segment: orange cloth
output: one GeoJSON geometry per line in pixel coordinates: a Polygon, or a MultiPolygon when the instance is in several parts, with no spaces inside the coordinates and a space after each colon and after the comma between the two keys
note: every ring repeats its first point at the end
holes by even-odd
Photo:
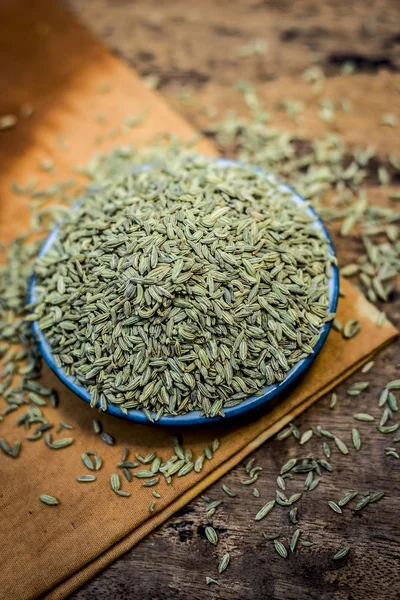
{"type": "MultiPolygon", "coordinates": [[[[56,424],[61,420],[73,425],[74,445],[62,450],[49,450],[42,441],[24,442],[25,430],[15,427],[15,414],[8,415],[0,425],[0,436],[12,443],[19,438],[23,443],[20,456],[15,460],[0,454],[0,502],[1,520],[0,545],[3,549],[0,561],[0,597],[5,600],[24,600],[41,596],[54,600],[65,597],[124,552],[234,466],[301,412],[370,358],[379,349],[396,336],[396,329],[387,320],[380,329],[375,325],[377,312],[349,283],[342,281],[341,286],[347,297],[340,300],[338,315],[341,322],[356,317],[362,325],[360,333],[349,342],[333,331],[307,375],[291,394],[271,410],[246,423],[183,431],[183,446],[191,448],[195,457],[217,436],[222,443],[213,461],[207,461],[201,474],[192,473],[168,486],[162,483],[156,488],[161,494],[153,516],[147,510],[152,499],[151,488],[143,488],[139,479],[122,486],[133,493],[131,498],[117,497],[110,488],[109,480],[125,446],[143,455],[154,449],[164,458],[171,454],[171,431],[153,426],[134,425],[108,416],[100,416],[105,430],[116,438],[115,447],[107,447],[93,432],[92,421],[98,414],[61,385],[52,373],[45,369],[43,381],[57,388],[60,396],[60,409],[45,409],[48,420],[56,424]],[[78,485],[75,477],[86,472],[81,461],[81,453],[91,449],[103,458],[104,464],[95,483],[78,485]],[[46,492],[60,499],[60,506],[46,507],[37,498],[46,492]]],[[[4,82],[0,114],[17,110],[22,103],[29,102],[36,108],[33,116],[0,135],[0,238],[3,243],[28,227],[28,199],[9,193],[11,181],[26,182],[44,158],[51,157],[56,165],[55,181],[70,174],[72,165],[87,160],[95,150],[93,139],[101,131],[93,118],[96,113],[103,113],[107,121],[106,131],[120,125],[127,114],[148,113],[143,124],[124,138],[143,144],[159,131],[170,131],[187,139],[195,132],[155,94],[147,89],[137,75],[107,53],[104,48],[53,0],[32,3],[27,0],[7,0],[3,5],[0,33],[3,42],[0,69],[4,82]],[[69,150],[61,150],[55,138],[60,131],[69,145],[69,150]],[[111,85],[110,93],[100,94],[95,88],[105,82],[111,85]],[[47,24],[48,32],[44,35],[43,23],[47,24]]],[[[210,154],[216,153],[209,142],[202,142],[199,149],[210,154]]],[[[38,173],[43,180],[52,176],[38,173]]]]}

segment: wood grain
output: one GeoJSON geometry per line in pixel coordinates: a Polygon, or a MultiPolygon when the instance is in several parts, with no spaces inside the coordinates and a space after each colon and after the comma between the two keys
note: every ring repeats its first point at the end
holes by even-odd
{"type": "MultiPolygon", "coordinates": [[[[377,127],[380,113],[400,110],[396,88],[400,83],[399,7],[397,1],[377,0],[366,3],[328,1],[323,3],[285,0],[266,2],[258,0],[189,3],[177,0],[166,3],[144,1],[70,0],[69,5],[80,19],[143,75],[156,74],[160,79],[160,89],[172,106],[181,112],[197,127],[202,128],[206,122],[198,110],[204,104],[216,106],[221,115],[228,108],[244,111],[241,98],[230,90],[237,79],[257,81],[278,126],[292,130],[298,126],[274,109],[279,97],[299,97],[310,102],[299,130],[303,130],[309,139],[325,130],[314,114],[317,103],[298,76],[317,56],[328,77],[326,96],[337,98],[350,97],[357,111],[339,122],[335,128],[349,143],[374,143],[383,161],[388,152],[400,153],[398,130],[377,127]],[[237,60],[236,48],[255,38],[267,39],[270,47],[266,57],[237,60]],[[340,77],[340,67],[350,58],[359,68],[354,77],[340,77]],[[189,86],[196,91],[192,105],[180,102],[179,93],[189,86]]],[[[70,598],[74,600],[139,599],[202,599],[341,600],[398,599],[398,566],[400,558],[400,531],[395,519],[400,507],[400,460],[385,458],[383,449],[390,442],[367,423],[357,424],[363,441],[362,451],[346,458],[333,448],[334,473],[324,475],[319,486],[299,504],[299,526],[304,537],[315,543],[284,561],[262,537],[261,531],[280,531],[287,541],[293,531],[285,509],[274,511],[267,520],[257,524],[252,520],[261,503],[238,482],[244,475],[243,466],[235,469],[207,491],[209,498],[225,500],[214,518],[221,542],[216,549],[210,547],[204,536],[205,517],[203,500],[196,500],[70,598]],[[363,491],[381,489],[386,492],[385,500],[358,513],[346,509],[344,516],[334,514],[326,503],[351,489],[363,491]],[[225,551],[231,552],[232,562],[225,574],[217,576],[217,558],[225,551]],[[332,555],[342,543],[352,547],[349,556],[340,565],[332,562],[332,555]],[[239,493],[235,498],[227,498],[220,488],[223,482],[239,493]],[[205,575],[218,578],[221,586],[205,586],[205,575]]],[[[350,443],[350,429],[356,424],[351,415],[360,410],[377,414],[377,397],[387,380],[399,377],[399,343],[381,353],[368,376],[356,375],[338,388],[339,402],[334,410],[328,410],[329,398],[322,399],[297,421],[302,431],[321,423],[350,443]],[[362,378],[371,382],[359,400],[346,395],[347,385],[362,378]]],[[[272,497],[276,488],[275,480],[282,462],[301,453],[294,439],[268,442],[254,454],[263,469],[258,485],[263,500],[272,497]]],[[[360,247],[356,236],[343,240],[333,230],[334,240],[343,265],[355,258],[360,247]]],[[[395,324],[400,325],[400,296],[398,292],[383,307],[395,324]]],[[[384,204],[386,193],[371,180],[369,195],[384,204]]],[[[303,450],[306,454],[320,451],[320,442],[313,438],[303,450]]],[[[290,486],[290,492],[301,489],[301,478],[290,486]]]]}

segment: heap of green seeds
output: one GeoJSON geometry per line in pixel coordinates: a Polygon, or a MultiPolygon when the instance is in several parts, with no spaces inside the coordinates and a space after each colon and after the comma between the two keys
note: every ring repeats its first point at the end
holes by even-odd
{"type": "Polygon", "coordinates": [[[82,203],[62,223],[56,243],[35,265],[37,299],[31,319],[37,319],[49,342],[58,366],[91,392],[92,406],[105,410],[108,404],[117,404],[125,414],[130,408],[143,409],[150,419],[199,410],[207,416],[223,415],[223,408],[234,406],[263,387],[283,380],[291,367],[311,353],[319,338],[321,326],[329,319],[327,284],[331,260],[327,241],[305,209],[294,204],[290,191],[284,192],[275,180],[244,166],[235,165],[223,166],[194,154],[180,153],[166,163],[119,177],[100,190],[89,192],[82,203]]]}

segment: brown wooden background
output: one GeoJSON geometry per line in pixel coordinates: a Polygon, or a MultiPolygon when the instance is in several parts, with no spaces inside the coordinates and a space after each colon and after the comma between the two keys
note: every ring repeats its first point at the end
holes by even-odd
{"type": "MultiPolygon", "coordinates": [[[[222,113],[228,108],[243,110],[241,98],[231,90],[237,78],[259,82],[267,107],[272,109],[280,96],[310,99],[309,86],[301,82],[300,73],[317,58],[328,77],[326,95],[334,98],[349,97],[357,109],[330,127],[352,143],[374,144],[383,163],[388,152],[400,154],[399,129],[382,128],[377,125],[381,112],[399,114],[400,95],[395,93],[400,84],[400,6],[398,0],[342,1],[289,0],[193,1],[69,0],[67,6],[107,45],[143,75],[157,74],[164,98],[200,129],[206,124],[198,109],[205,104],[213,105],[222,113]],[[265,56],[238,60],[236,50],[255,38],[268,40],[269,50],[265,56]],[[340,77],[341,67],[349,59],[357,65],[357,75],[340,77]],[[182,88],[195,90],[191,106],[181,101],[182,88]]],[[[359,600],[377,599],[390,600],[400,599],[400,530],[398,524],[400,505],[400,460],[385,458],[383,449],[389,442],[366,423],[359,427],[364,442],[362,452],[345,457],[334,451],[335,472],[323,478],[322,484],[300,505],[299,516],[303,537],[315,542],[284,561],[262,537],[261,530],[280,531],[287,540],[295,528],[289,525],[285,511],[280,511],[260,527],[252,521],[259,502],[239,482],[245,471],[240,466],[209,490],[209,498],[225,500],[213,519],[221,541],[216,550],[204,538],[204,502],[199,498],[70,598],[74,600],[190,599],[359,600]],[[360,513],[347,512],[341,517],[327,508],[326,500],[339,497],[348,489],[386,491],[386,499],[360,513]],[[215,564],[222,551],[230,551],[232,559],[229,569],[218,577],[215,564]],[[342,564],[332,562],[332,554],[343,542],[351,546],[350,556],[342,564]],[[236,498],[227,498],[220,489],[223,482],[239,492],[236,498]],[[205,586],[205,575],[219,578],[220,586],[205,586]]],[[[348,442],[356,401],[345,394],[348,382],[338,388],[339,402],[334,411],[328,410],[329,398],[322,400],[298,420],[302,430],[319,424],[327,426],[348,442]]],[[[264,469],[258,485],[263,497],[274,493],[276,476],[283,461],[299,453],[293,440],[274,441],[257,450],[256,460],[264,469]]],[[[400,377],[400,353],[398,342],[381,354],[367,378],[372,384],[363,395],[362,411],[376,413],[377,396],[387,380],[400,377]]],[[[343,240],[334,236],[339,256],[343,264],[353,259],[360,245],[356,236],[343,240]]],[[[311,138],[326,127],[313,115],[313,99],[300,127],[311,138]]],[[[400,326],[400,295],[397,291],[384,308],[392,320],[400,326]]],[[[276,113],[274,123],[293,130],[294,124],[281,113],[276,113]]],[[[386,195],[372,180],[369,193],[381,201],[386,195]]],[[[316,441],[307,445],[307,452],[320,446],[316,441]]],[[[361,379],[355,375],[350,382],[361,379]]]]}

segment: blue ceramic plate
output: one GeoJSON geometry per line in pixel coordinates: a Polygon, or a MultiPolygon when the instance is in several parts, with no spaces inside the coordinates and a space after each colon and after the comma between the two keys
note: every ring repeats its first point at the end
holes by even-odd
{"type": "MultiPolygon", "coordinates": [[[[201,415],[199,411],[193,411],[183,415],[171,416],[163,416],[154,424],[166,426],[182,427],[224,422],[237,417],[241,417],[250,412],[270,404],[273,399],[279,400],[308,369],[322,347],[330,330],[332,322],[330,321],[321,328],[321,334],[318,342],[314,348],[314,353],[299,362],[290,369],[282,382],[264,388],[262,395],[249,397],[240,404],[234,407],[224,409],[225,417],[219,417],[211,418],[201,415]]],[[[67,376],[62,368],[58,368],[55,363],[50,346],[43,332],[39,330],[38,323],[34,321],[33,326],[34,335],[44,360],[61,381],[77,395],[86,402],[90,403],[90,395],[86,388],[76,383],[72,376],[67,376]]],[[[331,278],[328,285],[329,307],[330,312],[336,312],[339,289],[339,277],[338,268],[333,264],[331,278]]],[[[109,405],[106,412],[115,416],[135,422],[150,424],[149,420],[141,410],[133,409],[124,414],[117,406],[109,405]]],[[[315,218],[315,228],[320,231],[328,241],[331,255],[335,256],[333,245],[325,227],[312,207],[307,205],[306,210],[308,214],[315,218]]],[[[290,192],[294,203],[298,205],[307,204],[306,200],[302,197],[289,186],[278,181],[279,188],[285,193],[290,192]]],[[[39,256],[43,256],[55,242],[59,231],[58,225],[50,233],[39,252],[39,256]]],[[[30,284],[30,302],[35,301],[35,277],[33,274],[30,284]]],[[[220,166],[228,166],[236,163],[227,159],[216,159],[220,166]]],[[[266,173],[266,177],[276,182],[276,177],[266,173]]],[[[253,167],[257,171],[261,170],[253,167]]]]}

